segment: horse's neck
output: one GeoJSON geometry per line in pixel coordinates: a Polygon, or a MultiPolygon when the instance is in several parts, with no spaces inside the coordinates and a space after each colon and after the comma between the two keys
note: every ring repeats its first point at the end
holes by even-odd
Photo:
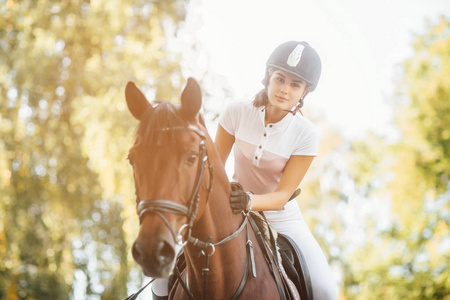
{"type": "MultiPolygon", "coordinates": [[[[202,241],[207,241],[210,236],[211,238],[210,242],[214,244],[231,235],[238,230],[243,221],[242,214],[232,214],[228,198],[225,192],[223,196],[211,195],[211,198],[201,218],[195,224],[192,235],[202,241]]],[[[223,278],[223,274],[230,274],[230,276],[226,276],[226,280],[241,280],[231,275],[239,271],[245,266],[246,254],[245,246],[247,236],[245,227],[236,237],[222,244],[215,246],[215,251],[213,255],[209,256],[209,270],[208,288],[224,288],[230,282],[224,282],[223,278]],[[220,275],[221,280],[215,280],[220,275]]],[[[192,285],[201,286],[203,282],[202,271],[206,266],[206,257],[201,253],[201,249],[190,244],[185,250],[188,263],[188,268],[190,276],[189,281],[192,285]]],[[[211,249],[207,249],[206,252],[211,249]]]]}
{"type": "MultiPolygon", "coordinates": [[[[212,192],[204,210],[192,229],[192,236],[204,242],[211,238],[210,243],[215,244],[231,235],[238,230],[243,220],[242,214],[232,214],[231,207],[229,201],[230,189],[230,184],[226,173],[217,151],[214,151],[214,145],[210,139],[207,139],[207,146],[211,162],[214,167],[214,176],[212,192]]],[[[240,276],[235,276],[236,272],[244,271],[246,256],[246,228],[237,237],[219,245],[215,246],[215,253],[209,257],[208,291],[226,291],[231,286],[236,286],[236,280],[240,280],[240,276]]],[[[188,244],[185,250],[190,287],[200,292],[203,285],[203,279],[202,272],[206,265],[206,259],[205,255],[201,254],[201,249],[195,246],[188,244]]]]}

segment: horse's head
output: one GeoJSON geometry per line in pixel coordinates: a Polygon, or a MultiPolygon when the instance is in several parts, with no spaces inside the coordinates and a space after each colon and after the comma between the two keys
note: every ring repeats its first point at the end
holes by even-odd
{"type": "Polygon", "coordinates": [[[207,189],[211,186],[212,174],[207,168],[207,161],[205,141],[207,133],[204,127],[199,123],[199,112],[201,105],[201,92],[198,83],[190,78],[181,96],[181,105],[165,102],[151,105],[140,90],[132,83],[128,83],[125,92],[128,107],[133,116],[140,121],[135,142],[129,153],[129,161],[133,168],[136,191],[137,210],[140,222],[139,234],[132,248],[133,257],[142,267],[144,274],[151,277],[167,277],[172,270],[175,259],[175,248],[177,243],[181,244],[181,236],[188,232],[197,216],[201,214],[206,204],[204,200],[209,193],[207,189]]]}

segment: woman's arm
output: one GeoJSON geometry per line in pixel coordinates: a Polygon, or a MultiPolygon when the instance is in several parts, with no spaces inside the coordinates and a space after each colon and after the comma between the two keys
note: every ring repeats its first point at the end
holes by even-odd
{"type": "Polygon", "coordinates": [[[224,165],[225,165],[235,141],[235,137],[227,132],[219,123],[217,130],[215,141],[216,148],[218,149],[220,157],[224,165]]]}
{"type": "Polygon", "coordinates": [[[293,155],[288,161],[280,181],[275,191],[271,193],[256,195],[252,195],[252,209],[257,211],[274,210],[279,210],[283,208],[291,196],[300,184],[303,179],[315,156],[303,156],[293,155]]]}

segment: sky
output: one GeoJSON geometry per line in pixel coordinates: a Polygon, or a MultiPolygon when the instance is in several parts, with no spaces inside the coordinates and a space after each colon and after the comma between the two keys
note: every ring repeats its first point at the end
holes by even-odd
{"type": "Polygon", "coordinates": [[[194,77],[203,68],[207,68],[222,77],[231,89],[236,100],[250,100],[262,88],[261,81],[263,77],[267,58],[276,46],[288,40],[305,40],[320,54],[323,65],[321,78],[317,89],[306,97],[304,112],[308,117],[326,122],[346,137],[361,137],[369,130],[382,134],[391,127],[387,126],[393,117],[389,106],[395,89],[394,81],[400,78],[399,64],[412,55],[414,36],[425,32],[428,23],[436,24],[441,14],[450,18],[450,2],[446,0],[382,0],[372,1],[350,0],[226,0],[191,0],[186,23],[178,37],[188,43],[196,42],[201,55],[185,56],[191,63],[186,65],[185,71],[194,77]]]}

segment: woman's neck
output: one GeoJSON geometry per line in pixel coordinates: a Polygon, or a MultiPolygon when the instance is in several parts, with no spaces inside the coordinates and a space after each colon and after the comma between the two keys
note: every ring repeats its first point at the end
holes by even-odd
{"type": "Polygon", "coordinates": [[[275,109],[275,108],[271,106],[267,106],[265,110],[265,126],[266,126],[271,123],[274,124],[279,122],[280,121],[286,116],[288,112],[286,111],[275,109]]]}

